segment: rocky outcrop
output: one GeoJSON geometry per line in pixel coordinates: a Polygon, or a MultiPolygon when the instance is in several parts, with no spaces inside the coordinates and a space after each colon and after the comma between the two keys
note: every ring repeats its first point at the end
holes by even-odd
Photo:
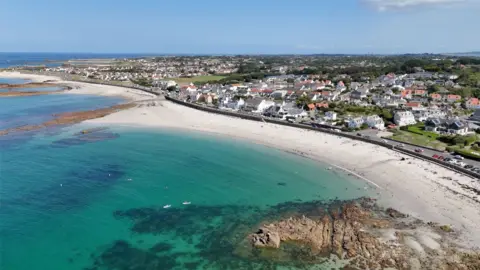
{"type": "Polygon", "coordinates": [[[386,212],[390,217],[395,218],[404,218],[408,216],[409,215],[406,215],[392,208],[388,208],[387,207],[386,212]]]}
{"type": "Polygon", "coordinates": [[[417,269],[412,264],[418,264],[422,269],[480,269],[478,258],[472,254],[468,256],[454,249],[450,249],[450,256],[439,256],[440,252],[431,249],[427,246],[422,247],[421,240],[417,242],[411,234],[412,227],[408,227],[408,230],[394,229],[396,225],[406,226],[399,220],[408,216],[393,209],[374,214],[370,209],[366,209],[360,205],[351,203],[343,206],[343,208],[331,211],[320,218],[313,219],[305,216],[287,218],[264,226],[257,232],[249,236],[251,242],[255,248],[269,247],[274,248],[281,248],[282,244],[297,243],[303,243],[309,245],[313,254],[335,254],[341,259],[351,259],[351,266],[363,269],[381,269],[385,268],[406,269],[417,269]],[[391,235],[395,240],[382,238],[382,234],[389,231],[394,231],[391,235]],[[281,243],[275,242],[277,235],[281,243]],[[448,265],[456,265],[453,268],[448,265]]]}
{"type": "Polygon", "coordinates": [[[335,212],[325,216],[317,221],[304,216],[297,218],[292,217],[278,222],[266,225],[256,233],[251,235],[252,243],[258,247],[268,246],[272,247],[281,245],[275,245],[263,244],[260,240],[265,241],[265,232],[271,235],[278,235],[281,242],[286,242],[291,241],[308,243],[312,248],[323,251],[328,251],[337,255],[342,258],[352,258],[358,255],[368,258],[381,256],[383,252],[384,247],[380,241],[365,231],[365,223],[369,226],[385,227],[388,222],[380,222],[371,216],[369,212],[353,204],[345,206],[341,212],[335,212]]]}
{"type": "Polygon", "coordinates": [[[55,87],[59,86],[58,84],[54,84],[48,83],[42,82],[44,83],[34,83],[16,84],[0,84],[0,89],[7,89],[24,88],[32,88],[51,87],[55,87]]]}
{"type": "Polygon", "coordinates": [[[261,228],[257,233],[252,236],[253,245],[257,247],[268,247],[279,248],[280,246],[280,238],[277,232],[271,231],[265,228],[261,228]]]}
{"type": "Polygon", "coordinates": [[[4,97],[23,96],[31,96],[46,95],[54,93],[64,92],[63,88],[62,90],[46,91],[16,91],[0,92],[0,97],[4,97]]]}
{"type": "Polygon", "coordinates": [[[133,103],[126,104],[122,104],[100,109],[88,111],[71,112],[59,114],[54,115],[55,118],[51,120],[38,125],[29,125],[13,128],[2,130],[0,130],[0,136],[6,135],[13,132],[32,131],[37,130],[51,126],[58,125],[69,125],[79,123],[86,120],[104,117],[105,116],[119,111],[131,108],[137,106],[133,103]]]}

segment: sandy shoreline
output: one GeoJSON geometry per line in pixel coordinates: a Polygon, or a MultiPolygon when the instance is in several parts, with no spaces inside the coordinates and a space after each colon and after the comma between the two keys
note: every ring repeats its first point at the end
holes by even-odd
{"type": "MultiPolygon", "coordinates": [[[[470,246],[480,247],[480,196],[461,187],[464,184],[480,190],[480,181],[454,172],[442,167],[378,146],[333,135],[267,123],[256,122],[209,113],[192,109],[163,100],[159,106],[134,108],[109,115],[105,117],[83,122],[87,124],[116,125],[135,127],[164,128],[215,134],[276,148],[339,167],[367,181],[369,188],[375,189],[376,193],[380,194],[381,204],[414,216],[425,221],[430,221],[452,225],[455,230],[462,231],[462,242],[470,246]],[[407,161],[400,161],[404,157],[407,161]]],[[[36,81],[55,80],[59,83],[67,84],[73,87],[68,93],[119,96],[137,101],[156,97],[143,91],[113,86],[63,81],[54,77],[15,73],[0,72],[0,77],[13,78],[26,78],[36,81]]]]}
{"type": "Polygon", "coordinates": [[[0,72],[0,78],[21,79],[27,79],[33,82],[40,82],[51,81],[56,84],[63,84],[72,87],[72,89],[65,92],[71,94],[86,94],[91,95],[112,96],[116,96],[124,98],[130,101],[138,101],[151,99],[156,98],[156,96],[139,90],[128,88],[107,85],[93,84],[71,81],[65,81],[60,78],[51,76],[40,75],[30,74],[23,74],[19,72],[0,72]]]}
{"type": "Polygon", "coordinates": [[[472,246],[480,247],[480,236],[476,232],[480,231],[480,196],[462,188],[460,184],[467,185],[480,189],[480,181],[454,172],[434,164],[407,156],[382,147],[320,132],[301,130],[295,128],[228,117],[196,110],[162,100],[160,106],[136,108],[120,112],[98,119],[90,120],[85,123],[94,124],[112,124],[125,126],[180,129],[188,132],[188,130],[217,134],[261,144],[296,153],[315,160],[337,166],[372,182],[369,186],[379,193],[381,204],[394,208],[424,220],[453,225],[456,229],[464,232],[462,242],[472,246]],[[400,161],[403,156],[407,161],[400,161]]]}

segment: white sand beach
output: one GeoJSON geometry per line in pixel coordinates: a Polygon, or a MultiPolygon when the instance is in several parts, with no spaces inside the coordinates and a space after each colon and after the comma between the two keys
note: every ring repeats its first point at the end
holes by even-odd
{"type": "Polygon", "coordinates": [[[0,77],[4,78],[21,79],[27,79],[33,82],[41,82],[50,81],[57,84],[65,84],[73,88],[73,89],[67,91],[67,93],[72,94],[86,94],[91,95],[114,96],[119,96],[132,101],[148,100],[156,97],[155,95],[147,93],[143,91],[129,88],[120,87],[107,85],[93,84],[80,82],[70,81],[65,81],[58,77],[41,75],[29,74],[23,74],[19,72],[0,72],[0,77]]]}
{"type": "Polygon", "coordinates": [[[462,242],[474,246],[480,246],[480,196],[464,189],[460,185],[467,185],[480,189],[480,182],[476,179],[459,174],[434,164],[407,156],[385,148],[337,136],[289,127],[240,119],[196,110],[162,100],[159,106],[136,108],[119,112],[102,118],[86,121],[89,123],[168,128],[205,132],[228,136],[229,138],[244,140],[265,145],[300,154],[318,161],[341,167],[363,178],[365,185],[379,193],[381,203],[424,220],[447,224],[458,230],[464,232],[462,242]],[[400,161],[403,156],[407,161],[400,161]]]}

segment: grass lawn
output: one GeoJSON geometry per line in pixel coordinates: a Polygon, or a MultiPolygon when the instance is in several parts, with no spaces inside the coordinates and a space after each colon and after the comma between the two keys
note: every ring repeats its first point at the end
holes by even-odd
{"type": "Polygon", "coordinates": [[[406,131],[399,131],[391,137],[390,138],[395,140],[409,143],[414,144],[421,146],[433,148],[443,151],[446,147],[448,145],[444,143],[429,137],[421,135],[406,131]]]}
{"type": "Polygon", "coordinates": [[[437,139],[440,135],[434,132],[426,131],[424,129],[424,125],[413,125],[415,126],[410,126],[408,127],[408,131],[415,134],[422,135],[428,137],[432,139],[437,139]]]}
{"type": "Polygon", "coordinates": [[[194,82],[195,82],[217,81],[227,77],[224,76],[208,75],[204,76],[199,76],[188,78],[170,78],[166,80],[172,80],[176,81],[179,84],[186,84],[194,82]]]}

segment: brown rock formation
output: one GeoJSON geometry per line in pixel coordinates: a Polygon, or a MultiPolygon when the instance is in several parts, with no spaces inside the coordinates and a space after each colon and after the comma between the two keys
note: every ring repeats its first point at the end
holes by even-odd
{"type": "Polygon", "coordinates": [[[61,85],[48,83],[42,82],[44,83],[34,83],[16,84],[0,84],[0,89],[7,89],[26,88],[32,88],[51,87],[55,87],[59,86],[62,87],[61,85]]]}
{"type": "Polygon", "coordinates": [[[16,91],[0,92],[0,97],[4,97],[23,96],[29,96],[46,95],[54,93],[63,92],[64,90],[63,88],[62,90],[48,91],[16,91]]]}
{"type": "Polygon", "coordinates": [[[259,247],[268,247],[279,248],[280,246],[280,238],[277,232],[272,232],[265,228],[261,228],[256,234],[254,234],[252,239],[254,246],[259,247]]]}
{"type": "Polygon", "coordinates": [[[304,216],[296,218],[293,217],[263,226],[258,232],[249,236],[251,242],[255,248],[270,247],[281,248],[282,243],[304,243],[311,247],[312,254],[325,254],[332,253],[343,259],[352,259],[350,266],[362,269],[382,269],[388,267],[399,269],[412,269],[412,260],[421,265],[422,269],[480,269],[480,255],[467,254],[454,249],[444,253],[426,249],[423,254],[405,243],[403,235],[409,232],[395,231],[395,240],[382,240],[381,236],[386,227],[391,230],[395,228],[397,218],[408,217],[392,208],[374,215],[372,211],[354,203],[345,204],[342,209],[333,211],[316,220],[304,216]],[[278,236],[281,241],[277,244],[274,240],[278,236]]]}
{"type": "Polygon", "coordinates": [[[78,123],[87,120],[91,119],[100,118],[118,111],[127,109],[137,106],[133,103],[129,103],[127,104],[122,104],[100,109],[88,111],[71,112],[54,115],[56,117],[54,119],[43,123],[38,125],[28,125],[20,127],[12,128],[4,130],[0,130],[0,136],[15,132],[28,131],[37,130],[51,126],[56,125],[66,125],[78,123]]]}

